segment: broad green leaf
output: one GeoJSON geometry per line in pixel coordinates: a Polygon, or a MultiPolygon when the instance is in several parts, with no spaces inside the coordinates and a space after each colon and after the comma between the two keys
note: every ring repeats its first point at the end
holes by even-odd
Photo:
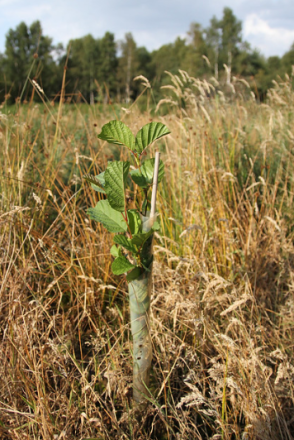
{"type": "MultiPolygon", "coordinates": [[[[142,188],[145,188],[151,185],[152,185],[153,181],[155,158],[151,158],[144,161],[142,165],[137,169],[131,171],[130,174],[132,178],[132,179],[136,184],[142,188]]],[[[161,159],[159,165],[158,179],[158,183],[163,179],[164,175],[164,165],[161,159]]]]}
{"type": "Polygon", "coordinates": [[[101,132],[98,136],[99,139],[107,141],[112,144],[123,145],[130,149],[130,150],[134,151],[135,147],[135,138],[133,134],[129,128],[121,121],[113,120],[103,126],[101,132]]]}
{"type": "Polygon", "coordinates": [[[140,154],[152,143],[156,140],[170,133],[169,129],[163,124],[158,122],[152,122],[148,124],[147,124],[137,133],[135,142],[136,142],[135,148],[140,154]]]}
{"type": "Polygon", "coordinates": [[[143,247],[142,246],[149,237],[153,234],[153,230],[151,228],[151,230],[145,233],[139,233],[133,236],[131,241],[133,245],[137,246],[139,248],[143,247]]]}
{"type": "Polygon", "coordinates": [[[128,222],[130,230],[133,235],[139,233],[141,230],[142,221],[140,215],[137,210],[133,210],[127,210],[128,222]]]}
{"type": "Polygon", "coordinates": [[[130,164],[129,162],[117,161],[109,163],[104,175],[105,179],[105,187],[104,187],[109,203],[114,210],[122,212],[125,211],[126,204],[125,197],[125,191],[126,181],[128,176],[130,164]]]}
{"type": "Polygon", "coordinates": [[[127,258],[123,256],[118,256],[113,262],[111,267],[112,269],[113,274],[118,275],[120,275],[134,268],[135,266],[127,260],[127,258]]]}
{"type": "Polygon", "coordinates": [[[127,225],[121,213],[117,211],[112,208],[107,200],[100,200],[94,208],[88,208],[87,212],[91,219],[95,220],[102,223],[105,228],[110,232],[126,232],[127,228],[127,225]]]}
{"type": "Polygon", "coordinates": [[[87,174],[82,177],[89,183],[90,183],[92,188],[97,191],[105,194],[104,187],[105,183],[104,176],[104,172],[103,172],[96,176],[94,176],[87,174]]]}
{"type": "Polygon", "coordinates": [[[136,249],[132,243],[130,239],[129,239],[124,235],[116,235],[113,239],[115,243],[120,245],[124,247],[126,249],[131,252],[136,253],[136,249]]]}
{"type": "Polygon", "coordinates": [[[140,266],[139,268],[138,266],[134,268],[126,277],[127,281],[130,282],[136,279],[141,275],[141,271],[140,266]]]}
{"type": "Polygon", "coordinates": [[[121,252],[121,248],[114,245],[113,245],[110,250],[111,255],[115,256],[113,257],[118,257],[122,255],[121,252]]]}

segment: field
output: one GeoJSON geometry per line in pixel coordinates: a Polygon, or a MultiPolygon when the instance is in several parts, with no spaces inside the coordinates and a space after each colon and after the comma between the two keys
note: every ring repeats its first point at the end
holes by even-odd
{"type": "Polygon", "coordinates": [[[147,87],[137,101],[125,109],[118,105],[92,106],[80,104],[30,102],[9,108],[4,102],[0,109],[0,395],[0,438],[4,440],[131,439],[137,440],[252,439],[294,439],[294,360],[293,351],[294,329],[294,205],[294,95],[291,77],[275,83],[265,103],[259,103],[244,82],[236,80],[232,85],[215,90],[216,84],[191,78],[182,71],[177,76],[169,75],[171,85],[162,89],[162,101],[154,103],[151,89],[147,87]],[[112,158],[127,158],[127,151],[104,143],[96,138],[103,124],[113,119],[123,120],[135,132],[151,120],[164,122],[172,133],[157,143],[165,168],[166,179],[159,187],[157,207],[162,230],[156,234],[154,248],[155,257],[150,329],[154,351],[151,379],[152,398],[146,410],[138,416],[132,405],[132,342],[130,333],[127,283],[123,277],[114,277],[110,272],[112,236],[101,225],[88,219],[86,209],[97,202],[98,196],[82,178],[85,173],[98,174],[112,158]]]}

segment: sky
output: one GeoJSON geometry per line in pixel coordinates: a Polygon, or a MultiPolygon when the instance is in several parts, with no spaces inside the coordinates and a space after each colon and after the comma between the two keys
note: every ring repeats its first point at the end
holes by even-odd
{"type": "Polygon", "coordinates": [[[106,31],[114,32],[116,40],[123,39],[125,33],[131,32],[138,46],[144,46],[150,51],[157,49],[164,44],[174,42],[177,36],[185,37],[192,22],[199,22],[203,27],[207,27],[213,14],[220,20],[224,6],[230,7],[236,16],[243,24],[243,39],[249,42],[252,48],[259,49],[261,53],[267,57],[275,55],[281,56],[289,50],[294,41],[294,0],[146,0],[46,0],[0,0],[0,53],[5,51],[5,36],[10,28],[14,28],[22,21],[29,25],[36,20],[40,20],[44,34],[52,37],[55,44],[61,42],[66,45],[70,39],[79,38],[90,33],[96,38],[102,37],[106,31]]]}

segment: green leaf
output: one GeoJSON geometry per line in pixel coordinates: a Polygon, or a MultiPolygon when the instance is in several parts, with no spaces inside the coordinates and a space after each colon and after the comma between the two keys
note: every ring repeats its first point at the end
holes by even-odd
{"type": "Polygon", "coordinates": [[[136,279],[141,275],[141,271],[140,266],[139,268],[138,266],[134,268],[126,277],[127,281],[130,282],[136,279]]]}
{"type": "Polygon", "coordinates": [[[136,143],[135,147],[137,151],[141,154],[148,146],[156,140],[170,133],[169,129],[163,124],[158,122],[152,122],[148,124],[147,124],[137,133],[135,143],[136,143]]]}
{"type": "Polygon", "coordinates": [[[153,255],[150,260],[150,258],[148,259],[146,259],[146,260],[148,264],[149,265],[145,264],[145,260],[141,260],[142,267],[146,270],[144,271],[150,272],[151,272],[151,271],[150,267],[153,260],[153,255]]]}
{"type": "Polygon", "coordinates": [[[105,184],[104,175],[105,172],[103,172],[96,176],[93,176],[89,174],[84,175],[83,178],[89,183],[90,183],[92,188],[97,191],[105,194],[104,187],[105,184]]]}
{"type": "MultiPolygon", "coordinates": [[[[137,169],[133,170],[130,172],[132,179],[136,184],[142,188],[145,188],[151,185],[152,185],[153,181],[155,158],[151,158],[144,161],[142,165],[137,169]]],[[[159,165],[158,180],[158,184],[163,179],[164,175],[164,165],[161,159],[159,165]]]]}
{"type": "Polygon", "coordinates": [[[130,149],[130,150],[134,151],[135,145],[135,139],[133,134],[129,128],[121,121],[113,120],[103,126],[101,132],[98,136],[99,139],[104,140],[110,143],[119,145],[123,145],[130,149]]]}
{"type": "Polygon", "coordinates": [[[110,232],[127,232],[127,225],[121,213],[120,213],[112,208],[107,200],[100,200],[94,208],[88,208],[87,212],[91,219],[95,220],[102,223],[105,228],[110,232]]]}
{"type": "Polygon", "coordinates": [[[129,227],[132,234],[133,235],[138,233],[141,231],[142,221],[140,215],[137,210],[132,209],[134,210],[129,210],[127,211],[128,221],[129,227]]]}
{"type": "Polygon", "coordinates": [[[105,172],[105,189],[109,203],[114,210],[121,212],[125,211],[126,204],[125,197],[125,191],[126,181],[128,176],[130,164],[129,162],[116,161],[109,163],[105,172]]]}
{"type": "Polygon", "coordinates": [[[139,248],[143,247],[142,246],[146,241],[153,233],[153,232],[152,228],[151,230],[145,233],[139,233],[133,236],[131,241],[133,245],[137,246],[139,248]]]}
{"type": "Polygon", "coordinates": [[[91,186],[94,190],[98,192],[105,193],[104,187],[105,185],[105,171],[104,171],[98,175],[95,176],[95,180],[96,179],[100,182],[101,186],[100,187],[92,183],[91,186]],[[102,189],[101,187],[102,185],[102,189]]]}
{"type": "Polygon", "coordinates": [[[152,231],[156,231],[160,230],[160,225],[158,221],[156,220],[155,220],[152,227],[152,231]]]}
{"type": "Polygon", "coordinates": [[[118,257],[122,255],[121,252],[121,248],[114,245],[113,245],[110,250],[111,255],[115,256],[113,257],[118,257]]]}
{"type": "Polygon", "coordinates": [[[136,253],[136,249],[132,243],[130,239],[129,239],[124,235],[116,235],[113,239],[115,243],[120,245],[124,247],[126,249],[131,252],[136,253]]]}
{"type": "Polygon", "coordinates": [[[123,256],[118,256],[113,262],[111,267],[112,269],[113,274],[118,275],[120,275],[134,268],[135,266],[127,260],[127,258],[123,256]]]}
{"type": "Polygon", "coordinates": [[[148,206],[148,200],[149,199],[145,198],[142,205],[142,212],[145,212],[146,213],[148,206]]]}

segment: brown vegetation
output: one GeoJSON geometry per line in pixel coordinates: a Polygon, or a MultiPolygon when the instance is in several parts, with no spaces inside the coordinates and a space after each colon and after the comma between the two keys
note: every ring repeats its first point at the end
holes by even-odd
{"type": "Polygon", "coordinates": [[[0,113],[0,161],[1,165],[0,232],[0,439],[10,439],[147,439],[227,439],[292,439],[294,430],[294,386],[293,338],[294,334],[293,159],[294,138],[293,125],[294,98],[290,78],[276,84],[266,105],[257,103],[244,83],[236,81],[226,90],[216,92],[214,83],[200,82],[180,71],[179,76],[171,76],[171,84],[155,116],[148,112],[139,112],[135,103],[126,113],[121,109],[106,106],[102,112],[95,107],[61,105],[59,109],[33,104],[19,105],[15,114],[0,113]],[[124,157],[128,152],[108,147],[97,139],[96,134],[104,123],[116,117],[116,111],[135,132],[152,118],[166,124],[172,133],[160,146],[166,169],[166,181],[159,189],[158,207],[163,234],[156,236],[153,292],[151,308],[151,335],[155,353],[151,375],[152,400],[139,420],[131,407],[132,353],[126,282],[111,275],[110,236],[99,224],[89,221],[85,212],[87,206],[94,205],[97,195],[80,178],[85,173],[97,174],[112,155],[124,157]]]}

